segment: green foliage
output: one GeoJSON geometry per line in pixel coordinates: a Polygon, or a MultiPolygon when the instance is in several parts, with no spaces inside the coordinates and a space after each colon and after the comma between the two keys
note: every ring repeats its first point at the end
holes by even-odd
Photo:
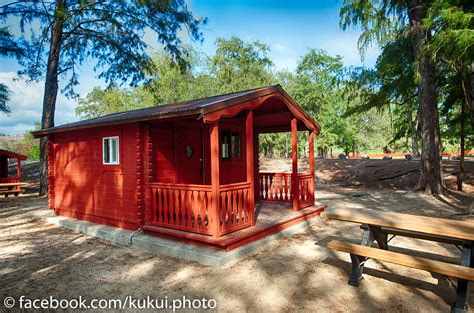
{"type": "MultiPolygon", "coordinates": [[[[34,80],[43,78],[54,62],[58,62],[57,74],[66,82],[65,91],[67,95],[74,96],[74,88],[78,83],[77,69],[86,62],[94,64],[94,70],[98,71],[98,76],[110,84],[117,81],[128,82],[134,86],[147,79],[147,73],[154,71],[154,64],[147,52],[149,45],[144,40],[145,31],[151,31],[167,53],[184,69],[186,64],[181,39],[181,31],[184,27],[192,39],[201,40],[202,36],[199,29],[207,19],[195,19],[183,0],[152,1],[129,1],[125,0],[101,1],[70,0],[66,1],[57,1],[12,1],[0,6],[0,21],[5,23],[8,18],[19,18],[18,36],[9,38],[9,53],[16,47],[23,52],[15,55],[24,69],[20,73],[34,80]],[[60,36],[54,38],[60,42],[54,42],[56,48],[61,49],[57,57],[49,51],[52,38],[59,32],[60,36]],[[53,23],[56,28],[52,29],[53,23]]],[[[7,26],[1,26],[0,38],[7,38],[1,33],[10,34],[7,26]]]]}
{"type": "Polygon", "coordinates": [[[10,93],[9,89],[5,84],[1,83],[0,84],[0,112],[6,113],[10,113],[10,109],[7,103],[9,100],[10,93]]]}
{"type": "MultiPolygon", "coordinates": [[[[76,112],[83,119],[131,109],[181,101],[254,88],[279,82],[292,97],[322,125],[323,130],[316,142],[320,154],[326,155],[333,150],[342,150],[346,152],[358,152],[368,149],[380,149],[388,144],[390,131],[387,114],[372,111],[353,117],[344,117],[348,101],[345,96],[346,70],[340,56],[330,56],[323,50],[309,49],[307,54],[300,59],[295,73],[287,71],[273,71],[273,64],[268,55],[269,50],[267,46],[257,41],[247,43],[233,36],[228,40],[220,38],[215,42],[217,47],[215,56],[207,56],[188,48],[186,55],[189,66],[184,72],[165,53],[159,53],[153,56],[156,69],[151,75],[151,79],[147,85],[135,88],[119,88],[115,86],[104,90],[97,87],[79,102],[76,112]]],[[[261,134],[260,143],[260,152],[267,157],[289,157],[291,153],[291,139],[289,133],[261,134]]],[[[300,155],[308,155],[307,134],[301,133],[298,138],[300,155]]],[[[349,102],[358,101],[358,97],[349,102]]]]}
{"type": "MultiPolygon", "coordinates": [[[[13,36],[6,27],[0,27],[0,57],[11,57],[20,56],[23,52],[19,45],[14,41],[13,36]]],[[[6,113],[6,114],[10,113],[10,109],[7,103],[10,99],[10,91],[6,85],[0,82],[0,112],[6,113]]]]}
{"type": "Polygon", "coordinates": [[[343,116],[347,109],[348,104],[354,106],[360,101],[358,97],[347,99],[346,95],[347,75],[348,69],[344,67],[340,56],[329,56],[324,50],[309,49],[308,53],[301,58],[292,81],[286,84],[286,89],[303,108],[315,117],[321,125],[323,130],[321,135],[317,137],[317,146],[320,154],[325,155],[334,150],[341,149],[346,155],[350,152],[359,152],[383,147],[389,139],[385,124],[377,122],[384,118],[384,114],[379,114],[374,111],[367,112],[359,116],[343,116]],[[367,141],[367,134],[372,130],[371,139],[367,141]],[[378,138],[374,141],[375,133],[378,138]]]}
{"type": "Polygon", "coordinates": [[[221,38],[216,39],[216,54],[212,57],[210,71],[215,80],[217,88],[217,93],[226,93],[255,88],[272,84],[274,80],[270,70],[274,63],[268,58],[269,47],[257,41],[247,43],[236,37],[232,37],[228,40],[221,38]]]}
{"type": "MultiPolygon", "coordinates": [[[[356,24],[362,27],[363,32],[359,40],[359,47],[362,51],[375,42],[383,49],[374,69],[363,68],[353,69],[347,87],[348,94],[360,98],[361,102],[353,101],[348,105],[348,109],[344,116],[353,116],[374,109],[389,112],[393,129],[393,137],[389,144],[398,147],[408,149],[410,135],[413,141],[417,141],[419,129],[418,120],[418,85],[420,78],[415,70],[420,55],[429,55],[436,69],[438,106],[443,150],[459,150],[461,131],[461,118],[467,120],[469,116],[468,107],[471,102],[470,85],[470,65],[474,57],[474,16],[472,3],[465,1],[428,1],[424,4],[427,8],[427,14],[420,26],[427,35],[427,44],[423,45],[417,59],[414,54],[413,43],[410,37],[414,27],[408,20],[410,2],[392,0],[384,1],[359,1],[346,0],[342,9],[340,24],[343,29],[356,24]],[[461,105],[466,106],[465,115],[461,117],[461,105]]],[[[467,136],[466,149],[472,147],[472,137],[474,122],[474,111],[472,111],[472,124],[465,126],[464,132],[467,136]]]]}
{"type": "Polygon", "coordinates": [[[399,0],[344,0],[343,5],[340,11],[340,27],[344,30],[354,25],[360,25],[362,32],[357,43],[363,57],[366,49],[373,44],[377,44],[383,46],[390,41],[400,35],[402,31],[406,30],[407,19],[406,12],[407,1],[399,0]]]}
{"type": "MultiPolygon", "coordinates": [[[[15,152],[21,154],[25,155],[29,158],[27,159],[36,161],[40,159],[39,139],[35,139],[29,132],[26,132],[22,135],[11,137],[7,136],[3,137],[0,137],[0,148],[15,152]]],[[[34,130],[40,129],[40,125],[39,122],[35,122],[35,126],[34,130]]]]}

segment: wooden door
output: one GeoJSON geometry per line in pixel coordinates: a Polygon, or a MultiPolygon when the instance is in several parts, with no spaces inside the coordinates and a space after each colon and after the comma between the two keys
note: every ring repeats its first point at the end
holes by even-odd
{"type": "Polygon", "coordinates": [[[176,128],[176,138],[175,142],[176,146],[176,154],[178,183],[189,184],[203,184],[203,164],[202,131],[201,127],[191,126],[180,126],[176,128]]]}

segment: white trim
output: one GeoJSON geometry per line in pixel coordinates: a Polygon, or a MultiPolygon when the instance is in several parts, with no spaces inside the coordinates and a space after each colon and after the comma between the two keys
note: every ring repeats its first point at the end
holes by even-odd
{"type": "Polygon", "coordinates": [[[102,164],[105,165],[116,165],[120,164],[120,141],[119,136],[110,136],[108,137],[103,137],[102,140],[102,164]],[[104,159],[104,146],[105,140],[109,140],[109,158],[110,162],[106,163],[104,159]],[[112,161],[113,157],[112,153],[111,144],[110,143],[115,139],[117,143],[117,160],[114,162],[112,161]]]}

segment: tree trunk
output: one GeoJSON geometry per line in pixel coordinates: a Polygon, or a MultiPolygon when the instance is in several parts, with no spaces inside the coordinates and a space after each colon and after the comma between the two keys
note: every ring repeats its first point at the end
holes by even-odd
{"type": "Polygon", "coordinates": [[[412,123],[412,154],[413,158],[419,158],[420,156],[418,141],[419,139],[418,133],[419,129],[419,110],[417,110],[416,116],[414,121],[412,123]]]}
{"type": "Polygon", "coordinates": [[[440,194],[443,192],[441,158],[441,146],[439,124],[439,119],[437,107],[437,96],[435,70],[430,57],[423,52],[428,40],[427,36],[422,27],[422,19],[426,17],[426,8],[424,2],[420,0],[411,1],[408,14],[410,19],[412,43],[416,60],[417,70],[419,77],[418,87],[419,91],[418,93],[419,101],[422,143],[421,164],[421,168],[419,180],[416,189],[423,190],[427,193],[436,194],[440,194]]]}
{"type": "MultiPolygon", "coordinates": [[[[43,108],[41,124],[41,129],[45,129],[54,127],[54,118],[55,108],[58,91],[58,74],[60,59],[60,50],[63,32],[63,13],[65,10],[65,0],[56,0],[55,16],[51,30],[51,39],[48,59],[43,102],[43,108]]],[[[42,137],[40,141],[40,195],[45,195],[48,190],[48,148],[47,137],[42,137]]]]}
{"type": "MultiPolygon", "coordinates": [[[[460,76],[464,99],[461,102],[460,125],[460,159],[459,172],[457,176],[457,187],[458,191],[462,191],[463,187],[463,183],[465,176],[465,103],[467,107],[472,101],[473,96],[468,94],[465,81],[465,77],[466,77],[463,73],[462,68],[461,70],[460,76]]],[[[471,87],[472,85],[472,77],[471,75],[471,87]]]]}
{"type": "Polygon", "coordinates": [[[472,60],[471,65],[470,83],[471,91],[470,107],[471,115],[471,124],[474,128],[474,60],[473,62],[472,60]]]}
{"type": "Polygon", "coordinates": [[[464,101],[461,101],[461,107],[460,136],[460,154],[461,152],[460,159],[459,172],[457,178],[457,187],[458,191],[462,191],[463,187],[463,182],[465,173],[464,162],[465,156],[464,158],[465,152],[465,124],[464,120],[465,110],[464,101]]]}

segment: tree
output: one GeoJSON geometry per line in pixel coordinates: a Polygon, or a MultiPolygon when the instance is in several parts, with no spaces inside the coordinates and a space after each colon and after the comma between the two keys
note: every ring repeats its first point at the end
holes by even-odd
{"type": "MultiPolygon", "coordinates": [[[[158,53],[152,56],[155,66],[154,71],[149,74],[150,80],[143,86],[128,88],[115,87],[103,89],[97,87],[84,98],[80,100],[76,112],[82,118],[89,118],[126,110],[211,96],[223,93],[259,87],[279,82],[291,96],[319,121],[324,130],[317,140],[317,147],[320,154],[325,156],[334,149],[342,149],[348,153],[365,149],[381,149],[388,142],[390,133],[387,115],[373,110],[352,117],[342,117],[346,109],[346,102],[351,103],[361,101],[359,97],[347,99],[345,95],[344,82],[347,70],[343,65],[341,57],[328,55],[324,50],[310,49],[307,54],[300,59],[296,72],[274,70],[272,62],[267,55],[269,51],[266,45],[255,42],[246,42],[237,38],[225,39],[219,38],[216,42],[218,52],[213,56],[207,56],[187,46],[186,61],[190,64],[183,72],[166,54],[158,53]]],[[[291,153],[290,133],[277,133],[275,134],[261,134],[260,151],[265,157],[289,157],[291,153]]],[[[307,134],[302,133],[298,135],[300,156],[307,155],[307,134]]]]}
{"type": "Polygon", "coordinates": [[[9,100],[10,92],[8,88],[5,84],[1,83],[0,84],[0,112],[6,113],[10,113],[10,109],[7,103],[9,100]]]}
{"type": "MultiPolygon", "coordinates": [[[[18,58],[24,69],[21,73],[34,80],[45,78],[45,84],[41,125],[42,129],[53,127],[56,101],[59,88],[59,77],[65,78],[67,83],[63,91],[70,96],[75,96],[74,87],[79,83],[77,69],[85,62],[95,61],[94,68],[107,83],[112,83],[118,80],[135,85],[144,80],[147,73],[153,70],[153,62],[146,52],[149,46],[143,39],[146,31],[152,31],[167,52],[171,54],[180,65],[184,67],[179,31],[185,26],[192,39],[202,39],[199,28],[206,20],[195,19],[183,0],[135,0],[95,1],[73,0],[33,1],[12,1],[0,7],[0,17],[4,22],[9,18],[19,18],[20,34],[16,39],[16,43],[24,48],[25,52],[18,58]]],[[[45,194],[47,190],[47,139],[41,138],[40,193],[45,194]]]]}
{"type": "Polygon", "coordinates": [[[218,93],[227,93],[269,85],[275,82],[270,69],[274,64],[268,56],[269,49],[268,46],[258,41],[254,41],[247,43],[237,37],[231,37],[230,39],[218,38],[216,41],[216,52],[211,61],[211,75],[215,77],[218,93]]]}
{"type": "Polygon", "coordinates": [[[346,87],[347,93],[353,97],[360,98],[361,102],[353,101],[344,116],[347,117],[355,114],[359,114],[374,109],[381,111],[387,111],[390,113],[394,130],[393,136],[389,144],[392,144],[401,139],[406,138],[411,140],[411,152],[414,158],[419,158],[419,152],[418,144],[419,138],[419,125],[418,106],[416,101],[418,88],[417,89],[415,62],[412,46],[409,38],[399,37],[385,44],[378,58],[374,68],[355,68],[351,70],[350,77],[347,82],[346,87]]]}
{"type": "MultiPolygon", "coordinates": [[[[369,136],[373,139],[378,134],[385,134],[377,122],[381,116],[372,111],[363,113],[358,116],[344,116],[348,103],[353,105],[361,100],[357,97],[346,98],[345,91],[348,69],[344,67],[340,56],[329,56],[325,50],[309,49],[307,53],[301,58],[297,66],[296,73],[293,77],[287,73],[283,76],[284,86],[288,92],[307,112],[316,117],[324,130],[317,139],[317,148],[320,156],[327,156],[334,149],[342,149],[345,154],[354,153],[363,149],[376,147],[380,140],[367,140],[365,130],[376,125],[375,133],[369,136]],[[374,145],[374,141],[378,142],[374,145]]],[[[385,138],[381,140],[385,142],[385,138]]]]}
{"type": "MultiPolygon", "coordinates": [[[[21,56],[23,51],[18,45],[14,42],[13,37],[9,31],[6,27],[0,27],[0,57],[10,57],[21,56]]],[[[10,91],[8,87],[4,84],[0,82],[0,112],[6,113],[6,114],[10,113],[10,109],[7,103],[10,99],[10,91]]]]}
{"type": "Polygon", "coordinates": [[[183,69],[168,55],[162,52],[158,52],[152,55],[153,68],[148,74],[148,81],[144,85],[132,88],[121,88],[115,85],[105,89],[97,87],[84,98],[79,101],[76,113],[83,118],[95,117],[111,113],[144,107],[164,104],[211,96],[218,94],[265,86],[276,82],[270,69],[273,64],[267,55],[268,47],[255,41],[247,43],[235,37],[228,40],[221,38],[216,39],[216,54],[211,57],[203,54],[188,46],[184,48],[186,52],[183,57],[188,66],[183,69]]]}
{"type": "MultiPolygon", "coordinates": [[[[462,191],[462,186],[465,174],[464,165],[464,158],[466,142],[466,130],[471,130],[474,126],[474,110],[472,96],[474,85],[472,74],[474,70],[474,16],[472,12],[474,8],[471,2],[460,0],[458,1],[441,1],[431,6],[428,12],[427,25],[428,29],[435,29],[430,45],[426,47],[426,51],[438,64],[439,69],[438,75],[443,80],[439,88],[444,97],[442,111],[446,116],[447,122],[451,125],[450,130],[456,129],[461,153],[457,183],[458,190],[462,191]],[[471,114],[471,124],[467,127],[466,122],[470,108],[471,114]],[[458,112],[454,117],[451,112],[458,112]]],[[[447,134],[453,135],[448,129],[447,134]]]]}
{"type": "Polygon", "coordinates": [[[359,39],[359,46],[362,50],[374,42],[382,46],[394,39],[406,35],[411,39],[413,52],[416,62],[416,70],[418,90],[419,112],[419,117],[421,125],[422,143],[420,174],[417,189],[434,194],[442,194],[441,143],[437,99],[435,65],[432,59],[425,49],[430,43],[433,31],[425,27],[428,9],[432,3],[431,1],[412,0],[408,1],[390,0],[371,1],[367,0],[345,0],[340,13],[342,29],[346,29],[351,25],[361,25],[363,32],[359,39]]]}

